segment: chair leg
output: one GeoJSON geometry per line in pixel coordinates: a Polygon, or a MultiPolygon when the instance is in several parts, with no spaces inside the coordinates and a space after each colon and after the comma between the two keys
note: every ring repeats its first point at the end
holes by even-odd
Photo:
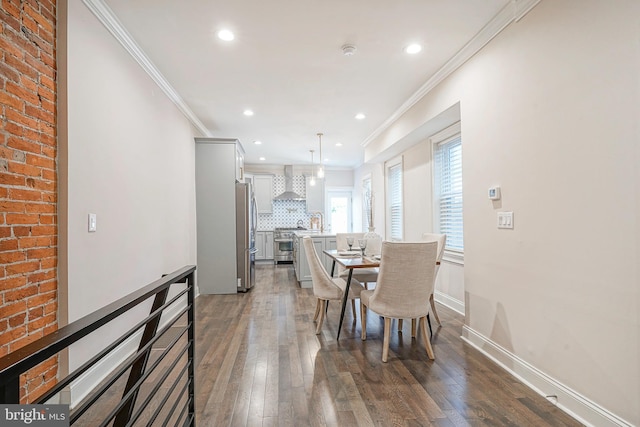
{"type": "Polygon", "coordinates": [[[321,307],[322,304],[320,299],[316,299],[316,306],[315,313],[313,319],[314,322],[316,322],[320,313],[321,307]]]}
{"type": "Polygon", "coordinates": [[[363,304],[361,299],[360,305],[361,311],[361,340],[366,340],[366,319],[367,307],[363,304]]]}
{"type": "Polygon", "coordinates": [[[316,330],[316,335],[320,333],[324,319],[325,315],[325,310],[327,305],[327,301],[326,300],[322,300],[322,306],[320,310],[319,321],[318,319],[316,330]]]}
{"type": "Polygon", "coordinates": [[[413,318],[412,320],[411,318],[411,334],[412,338],[416,338],[416,333],[417,319],[413,318]]]}
{"type": "Polygon", "coordinates": [[[437,313],[435,305],[434,296],[435,295],[431,294],[430,299],[430,303],[435,319],[439,326],[440,324],[441,326],[441,322],[437,313]]]}
{"type": "Polygon", "coordinates": [[[402,332],[403,326],[403,319],[398,319],[398,332],[402,332]]]}
{"type": "Polygon", "coordinates": [[[368,290],[368,284],[367,282],[363,282],[362,284],[365,290],[368,290]]]}
{"type": "Polygon", "coordinates": [[[429,359],[434,360],[435,358],[432,347],[430,341],[427,336],[426,329],[427,328],[426,323],[426,317],[422,317],[419,319],[420,323],[421,334],[425,345],[427,354],[429,358],[429,359]]]}
{"type": "Polygon", "coordinates": [[[390,334],[391,324],[391,318],[387,317],[385,317],[384,322],[384,336],[383,343],[382,362],[387,362],[389,349],[390,334]]]}
{"type": "Polygon", "coordinates": [[[351,302],[352,311],[353,317],[354,318],[353,321],[356,322],[357,314],[355,300],[356,299],[352,299],[351,302]]]}

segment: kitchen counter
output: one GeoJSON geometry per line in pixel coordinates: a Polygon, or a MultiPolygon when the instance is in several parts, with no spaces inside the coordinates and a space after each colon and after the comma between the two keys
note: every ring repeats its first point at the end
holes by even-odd
{"type": "Polygon", "coordinates": [[[294,234],[299,237],[309,236],[314,237],[335,237],[336,235],[335,233],[325,232],[321,232],[318,230],[297,230],[299,231],[294,231],[294,234]]]}

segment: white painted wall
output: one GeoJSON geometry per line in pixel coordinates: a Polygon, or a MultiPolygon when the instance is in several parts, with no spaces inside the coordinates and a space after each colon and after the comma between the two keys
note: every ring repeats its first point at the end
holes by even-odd
{"type": "MultiPolygon", "coordinates": [[[[466,331],[483,350],[499,359],[511,370],[530,380],[543,393],[560,395],[557,403],[593,425],[640,425],[640,366],[639,201],[640,48],[638,34],[639,2],[619,0],[615,7],[598,0],[543,1],[519,22],[512,24],[481,51],[428,94],[366,148],[365,159],[373,159],[459,101],[462,121],[465,228],[466,331]],[[496,230],[496,211],[514,211],[515,230],[496,230]],[[502,202],[492,203],[485,194],[492,185],[502,186],[502,202]]],[[[424,166],[416,160],[406,192],[417,195],[424,166]]],[[[408,232],[418,232],[419,214],[406,215],[408,232]]],[[[417,208],[423,209],[426,202],[417,200],[417,208]]]]}
{"type": "MultiPolygon", "coordinates": [[[[71,322],[179,268],[196,263],[194,144],[194,133],[188,121],[124,49],[107,31],[80,1],[71,1],[61,8],[60,73],[60,233],[60,294],[61,316],[71,322]],[[97,213],[97,233],[87,233],[87,214],[97,213]]],[[[101,332],[98,336],[83,340],[72,348],[69,357],[72,369],[120,333],[124,326],[130,327],[143,309],[101,332]]]]}

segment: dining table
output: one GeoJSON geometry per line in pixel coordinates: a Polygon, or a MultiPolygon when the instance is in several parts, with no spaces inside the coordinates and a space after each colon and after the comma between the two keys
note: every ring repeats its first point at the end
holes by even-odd
{"type": "Polygon", "coordinates": [[[334,277],[336,262],[348,270],[346,285],[343,297],[340,318],[338,326],[337,339],[339,338],[342,325],[353,273],[354,269],[365,268],[375,268],[380,266],[380,256],[368,256],[357,253],[360,251],[346,251],[334,249],[323,250],[323,252],[332,259],[331,277],[334,277]]]}
{"type": "MultiPolygon", "coordinates": [[[[380,255],[376,255],[368,256],[357,253],[360,251],[349,251],[334,249],[323,250],[323,252],[332,259],[332,264],[330,277],[334,277],[336,262],[349,271],[348,274],[342,302],[340,319],[338,325],[337,340],[339,339],[349,292],[354,269],[365,268],[375,268],[380,267],[380,255]]],[[[432,332],[430,317],[427,313],[427,320],[431,336],[432,332]]],[[[435,264],[440,265],[439,261],[435,264]]]]}

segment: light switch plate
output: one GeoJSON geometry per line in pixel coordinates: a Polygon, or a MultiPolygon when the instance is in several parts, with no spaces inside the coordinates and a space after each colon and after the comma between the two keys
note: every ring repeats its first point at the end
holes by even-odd
{"type": "Polygon", "coordinates": [[[514,227],[513,216],[513,212],[498,212],[497,215],[497,228],[502,229],[513,229],[514,227]]]}
{"type": "Polygon", "coordinates": [[[89,213],[88,218],[88,231],[91,232],[96,232],[97,230],[97,215],[94,213],[89,213]]]}

